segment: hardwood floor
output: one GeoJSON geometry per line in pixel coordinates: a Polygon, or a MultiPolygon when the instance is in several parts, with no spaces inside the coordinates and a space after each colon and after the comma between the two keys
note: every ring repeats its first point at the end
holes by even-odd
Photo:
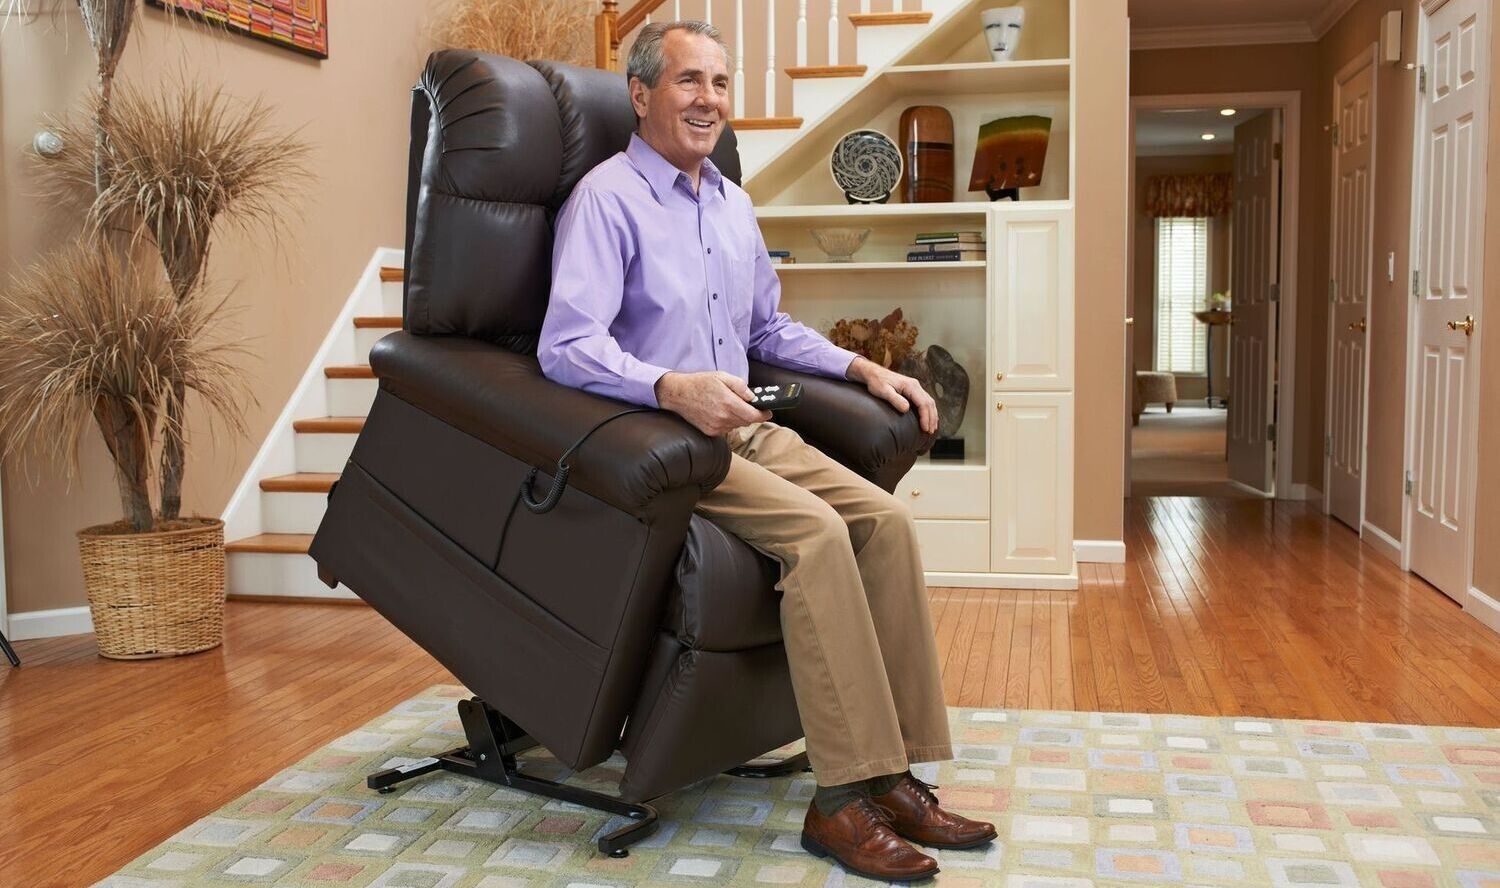
{"type": "MultiPolygon", "coordinates": [[[[1127,503],[1127,564],[1082,566],[1082,588],[1072,592],[932,589],[933,619],[943,661],[944,696],[950,705],[1190,713],[1500,726],[1500,640],[1423,581],[1403,573],[1342,527],[1303,504],[1224,500],[1142,499],[1127,503]]],[[[429,685],[453,678],[370,609],[356,606],[230,602],[224,647],[208,653],[167,661],[124,663],[98,659],[90,636],[17,643],[25,667],[0,672],[0,886],[88,885],[296,760],[429,685]]]]}

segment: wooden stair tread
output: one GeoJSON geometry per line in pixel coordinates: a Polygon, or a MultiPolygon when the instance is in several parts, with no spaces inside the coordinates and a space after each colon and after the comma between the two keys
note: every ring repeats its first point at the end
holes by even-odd
{"type": "Polygon", "coordinates": [[[382,282],[397,282],[404,281],[404,267],[389,267],[383,266],[380,270],[380,278],[382,282]]]}
{"type": "Polygon", "coordinates": [[[854,27],[869,26],[928,24],[931,20],[933,13],[928,11],[904,12],[852,13],[847,16],[854,27]]]}
{"type": "Polygon", "coordinates": [[[353,323],[356,328],[387,328],[398,329],[402,327],[402,316],[354,316],[353,323]]]}
{"type": "Polygon", "coordinates": [[[261,479],[259,486],[261,490],[271,492],[298,492],[327,493],[333,484],[341,476],[337,473],[294,473],[261,479]]]}
{"type": "Polygon", "coordinates": [[[362,430],[366,417],[358,416],[330,417],[332,416],[294,420],[294,431],[304,433],[358,433],[362,430]]]}
{"type": "Polygon", "coordinates": [[[868,67],[864,65],[832,65],[828,66],[789,67],[784,70],[788,76],[795,79],[820,78],[855,77],[864,76],[868,67]]]}
{"type": "Polygon", "coordinates": [[[325,367],[324,371],[326,378],[343,379],[375,379],[371,366],[366,365],[333,365],[325,367]]]}
{"type": "Polygon", "coordinates": [[[225,546],[226,552],[266,553],[279,554],[306,554],[313,538],[313,534],[263,533],[257,535],[227,542],[225,546]]]}
{"type": "Polygon", "coordinates": [[[804,119],[800,117],[761,117],[759,118],[731,118],[728,123],[736,131],[787,129],[795,129],[800,128],[804,119]]]}

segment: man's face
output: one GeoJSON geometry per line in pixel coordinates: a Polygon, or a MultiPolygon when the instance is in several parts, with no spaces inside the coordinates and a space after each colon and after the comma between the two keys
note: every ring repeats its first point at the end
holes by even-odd
{"type": "Polygon", "coordinates": [[[663,37],[664,67],[656,86],[650,89],[637,78],[630,82],[631,100],[639,117],[641,136],[666,159],[680,169],[695,171],[712,152],[730,114],[728,95],[729,77],[723,51],[710,37],[674,29],[663,37]]]}

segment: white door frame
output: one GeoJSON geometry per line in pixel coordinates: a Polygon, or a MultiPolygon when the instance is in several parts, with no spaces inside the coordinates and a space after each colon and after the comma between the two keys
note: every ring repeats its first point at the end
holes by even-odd
{"type": "MultiPolygon", "coordinates": [[[[1414,118],[1409,255],[1416,258],[1413,267],[1421,258],[1422,185],[1426,172],[1426,93],[1414,90],[1414,118]]],[[[1417,369],[1419,357],[1418,300],[1413,294],[1408,300],[1408,320],[1403,481],[1413,465],[1417,419],[1415,410],[1417,369]]],[[[1449,1],[1445,0],[1422,0],[1417,11],[1417,66],[1425,63],[1423,52],[1429,29],[1429,17],[1449,1]]],[[[1472,534],[1478,496],[1471,496],[1466,521],[1469,532],[1463,574],[1467,588],[1465,596],[1472,603],[1475,538],[1472,534]]],[[[1490,34],[1493,27],[1493,4],[1486,4],[1490,14],[1484,17],[1482,34],[1478,42],[1482,69],[1487,77],[1486,95],[1495,88],[1495,78],[1489,67],[1490,34]]],[[[1483,142],[1475,147],[1477,194],[1487,195],[1487,149],[1491,122],[1487,106],[1483,142]]],[[[1407,492],[1402,512],[1401,569],[1411,570],[1411,514],[1415,498],[1407,492]]],[[[1466,429],[1462,455],[1465,477],[1473,478],[1478,456],[1478,422],[1466,429]]],[[[1481,319],[1484,300],[1484,253],[1481,249],[1476,255],[1474,292],[1478,294],[1473,309],[1476,322],[1481,319]]],[[[1469,348],[1476,383],[1481,377],[1480,353],[1485,328],[1479,324],[1469,348]]],[[[1479,213],[1477,222],[1482,240],[1488,207],[1479,213]]],[[[1420,267],[1421,279],[1425,280],[1427,269],[1420,267]]]]}
{"type": "MultiPolygon", "coordinates": [[[[1378,169],[1379,77],[1379,41],[1370,44],[1367,50],[1357,53],[1336,72],[1330,95],[1331,99],[1338,94],[1338,84],[1346,80],[1350,72],[1368,64],[1371,69],[1371,180],[1369,186],[1372,200],[1364,236],[1372,263],[1375,255],[1373,234],[1375,210],[1373,205],[1374,173],[1378,169]]],[[[1366,522],[1370,371],[1372,361],[1373,323],[1373,264],[1362,270],[1371,285],[1366,287],[1364,367],[1362,373],[1360,448],[1359,511],[1356,532],[1364,537],[1366,522]]],[[[1328,308],[1329,321],[1325,355],[1325,437],[1333,426],[1334,345],[1336,333],[1331,302],[1328,308]]],[[[1323,514],[1330,515],[1332,496],[1330,478],[1333,457],[1324,445],[1322,507],[1323,514]]],[[[1337,203],[1338,180],[1336,176],[1330,175],[1330,221],[1337,203]]],[[[1330,281],[1334,270],[1334,233],[1330,227],[1328,249],[1330,281]]],[[[1331,171],[1337,167],[1338,146],[1333,145],[1330,138],[1331,171]]],[[[1337,116],[1338,110],[1335,100],[1331,106],[1337,116]]]]}
{"type": "MultiPolygon", "coordinates": [[[[1281,209],[1281,258],[1277,343],[1277,442],[1274,496],[1284,499],[1298,498],[1292,479],[1296,358],[1296,308],[1297,304],[1300,184],[1301,96],[1300,91],[1271,91],[1186,94],[1131,97],[1129,128],[1130,161],[1128,178],[1131,197],[1129,230],[1134,230],[1136,162],[1135,140],[1137,110],[1187,109],[1207,107],[1278,108],[1283,112],[1282,192],[1281,209]]],[[[1132,312],[1135,303],[1133,246],[1127,256],[1127,299],[1132,312]]]]}

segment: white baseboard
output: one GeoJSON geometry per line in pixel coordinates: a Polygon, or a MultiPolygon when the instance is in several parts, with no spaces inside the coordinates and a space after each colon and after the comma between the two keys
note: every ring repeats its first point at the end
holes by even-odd
{"type": "Polygon", "coordinates": [[[1115,564],[1124,563],[1126,559],[1126,549],[1123,541],[1113,540],[1075,540],[1074,544],[1075,554],[1075,561],[1083,563],[1110,563],[1115,564]]]}
{"type": "Polygon", "coordinates": [[[14,641],[36,639],[89,633],[93,631],[90,611],[87,606],[9,614],[7,637],[14,641]]]}
{"type": "Polygon", "coordinates": [[[1500,601],[1474,587],[1470,587],[1468,591],[1468,600],[1464,608],[1465,612],[1470,614],[1493,631],[1500,633],[1500,601]]]}
{"type": "Polygon", "coordinates": [[[1322,492],[1318,489],[1304,483],[1292,483],[1291,488],[1290,495],[1286,498],[1301,501],[1321,501],[1323,497],[1322,492]]]}
{"type": "Polygon", "coordinates": [[[1401,543],[1367,520],[1362,523],[1361,538],[1382,555],[1395,564],[1399,566],[1401,562],[1402,552],[1401,543]]]}

